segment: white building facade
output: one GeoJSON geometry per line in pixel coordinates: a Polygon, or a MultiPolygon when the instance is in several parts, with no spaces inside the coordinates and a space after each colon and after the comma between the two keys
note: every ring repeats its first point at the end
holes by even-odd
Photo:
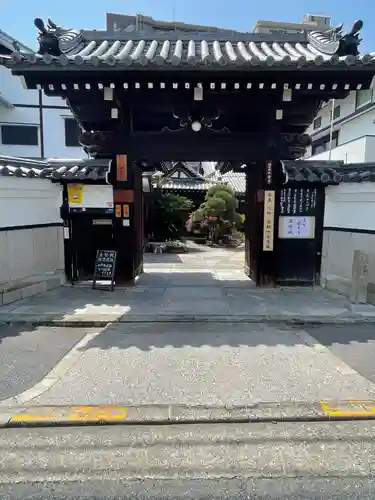
{"type": "MultiPolygon", "coordinates": [[[[78,158],[86,155],[78,143],[79,127],[65,101],[57,97],[47,97],[42,90],[27,90],[23,88],[21,79],[12,75],[11,71],[0,65],[0,154],[9,156],[35,158],[78,158]]],[[[33,52],[0,30],[0,55],[6,55],[13,51],[17,46],[23,51],[33,52]]]]}
{"type": "Polygon", "coordinates": [[[312,136],[312,145],[306,153],[306,159],[317,160],[340,160],[346,163],[352,163],[375,162],[375,97],[373,89],[352,91],[345,99],[331,101],[323,105],[307,131],[312,136]]]}

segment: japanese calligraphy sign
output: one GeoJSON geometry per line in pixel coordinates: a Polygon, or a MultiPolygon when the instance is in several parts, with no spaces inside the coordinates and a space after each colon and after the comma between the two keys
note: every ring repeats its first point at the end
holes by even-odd
{"type": "Polygon", "coordinates": [[[267,185],[271,185],[272,183],[272,170],[273,168],[272,161],[268,161],[266,162],[265,173],[265,181],[267,185]]]}
{"type": "Polygon", "coordinates": [[[280,216],[279,219],[279,238],[284,239],[314,239],[315,233],[315,217],[291,216],[280,216]]]}
{"type": "Polygon", "coordinates": [[[279,209],[281,215],[315,215],[315,211],[317,199],[317,192],[316,188],[286,188],[281,190],[279,200],[279,209]]]}
{"type": "Polygon", "coordinates": [[[264,212],[263,235],[263,251],[273,251],[274,247],[274,227],[275,205],[275,191],[264,191],[264,212]]]}

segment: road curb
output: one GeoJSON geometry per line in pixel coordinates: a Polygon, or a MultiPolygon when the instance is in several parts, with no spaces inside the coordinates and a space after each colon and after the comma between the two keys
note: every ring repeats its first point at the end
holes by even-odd
{"type": "Polygon", "coordinates": [[[45,316],[41,317],[36,317],[33,315],[23,315],[0,317],[0,323],[9,325],[14,324],[24,324],[38,326],[73,327],[104,327],[110,324],[121,323],[119,324],[136,323],[188,323],[197,322],[244,323],[258,323],[277,324],[282,323],[290,325],[315,325],[324,324],[331,325],[366,324],[371,324],[375,323],[375,316],[349,316],[345,317],[319,316],[311,316],[307,317],[287,315],[212,315],[191,315],[187,316],[177,315],[134,316],[116,317],[96,318],[58,318],[45,316]]]}
{"type": "Polygon", "coordinates": [[[269,403],[229,407],[207,406],[169,405],[146,405],[142,406],[110,405],[64,406],[31,406],[0,408],[0,428],[23,427],[83,425],[109,425],[113,424],[132,425],[161,425],[207,423],[238,423],[290,421],[317,421],[367,419],[375,419],[375,401],[364,401],[321,401],[314,403],[269,403]]]}

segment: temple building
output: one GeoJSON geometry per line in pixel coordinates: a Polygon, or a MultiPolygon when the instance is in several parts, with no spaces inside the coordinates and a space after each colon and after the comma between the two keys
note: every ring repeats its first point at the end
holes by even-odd
{"type": "MultiPolygon", "coordinates": [[[[315,283],[319,274],[323,233],[324,185],[328,182],[339,183],[343,178],[333,163],[317,164],[300,160],[311,142],[307,130],[323,101],[345,98],[350,91],[371,88],[375,68],[375,56],[359,52],[361,20],[343,35],[342,26],[323,31],[248,33],[227,30],[181,29],[155,31],[141,25],[137,30],[90,31],[60,27],[50,20],[46,23],[38,18],[33,21],[39,33],[39,49],[36,55],[17,50],[1,56],[0,63],[19,76],[28,89],[43,90],[46,95],[63,97],[83,131],[78,140],[93,163],[99,162],[104,173],[103,181],[112,191],[113,210],[108,215],[107,231],[117,255],[116,280],[132,283],[143,269],[144,180],[148,173],[159,170],[163,162],[215,162],[245,175],[246,247],[245,273],[259,286],[315,283]]],[[[65,201],[66,237],[71,248],[75,246],[73,226],[79,227],[81,214],[70,210],[65,201]]],[[[61,170],[67,184],[73,184],[86,173],[78,168],[61,170]]]]}

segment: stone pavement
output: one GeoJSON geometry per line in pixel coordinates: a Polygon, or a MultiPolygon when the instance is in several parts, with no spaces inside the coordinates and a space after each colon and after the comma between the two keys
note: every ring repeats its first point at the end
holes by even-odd
{"type": "Polygon", "coordinates": [[[134,288],[116,288],[114,292],[92,290],[89,285],[64,286],[39,295],[0,307],[0,322],[26,322],[62,325],[76,324],[99,326],[109,322],[180,321],[282,321],[313,322],[351,322],[375,321],[375,306],[366,306],[357,312],[352,310],[348,300],[343,296],[318,288],[258,289],[243,273],[244,255],[243,248],[232,249],[214,248],[190,244],[188,254],[146,254],[144,272],[139,278],[134,288]]]}

